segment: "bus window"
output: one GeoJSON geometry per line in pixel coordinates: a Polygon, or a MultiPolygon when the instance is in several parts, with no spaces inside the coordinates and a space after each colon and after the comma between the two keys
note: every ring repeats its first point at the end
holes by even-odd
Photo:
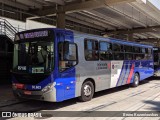
{"type": "Polygon", "coordinates": [[[132,46],[124,45],[124,52],[133,52],[133,47],[132,46]]]}
{"type": "Polygon", "coordinates": [[[99,47],[100,56],[100,60],[112,60],[113,59],[112,56],[112,44],[107,42],[102,42],[104,41],[100,42],[99,41],[99,45],[100,49],[99,47]]]}
{"type": "Polygon", "coordinates": [[[145,54],[137,54],[139,53],[135,54],[135,60],[144,60],[145,58],[145,54]]]}
{"type": "Polygon", "coordinates": [[[137,53],[141,53],[141,51],[139,47],[133,47],[134,52],[137,53]]]}
{"type": "Polygon", "coordinates": [[[131,53],[125,53],[125,60],[133,60],[133,54],[131,53]]]}
{"type": "Polygon", "coordinates": [[[85,51],[85,59],[88,61],[99,60],[98,44],[98,41],[96,40],[85,39],[84,43],[85,49],[84,53],[85,51]]]}
{"type": "Polygon", "coordinates": [[[146,54],[144,53],[146,53],[146,49],[144,48],[142,48],[142,53],[146,54]]]}
{"type": "Polygon", "coordinates": [[[117,52],[121,52],[119,51],[123,52],[123,45],[119,44],[113,44],[113,51],[117,52]]]}
{"type": "Polygon", "coordinates": [[[152,54],[152,49],[150,48],[148,48],[148,58],[149,60],[153,59],[152,54]]]}
{"type": "Polygon", "coordinates": [[[114,60],[124,60],[124,53],[114,53],[114,60]]]}
{"type": "Polygon", "coordinates": [[[114,56],[114,60],[124,60],[124,52],[123,54],[124,50],[123,45],[119,44],[115,44],[117,43],[113,44],[113,50],[114,56]]]}
{"type": "Polygon", "coordinates": [[[148,48],[145,48],[145,51],[148,55],[148,48]]]}
{"type": "Polygon", "coordinates": [[[77,52],[77,48],[76,44],[67,42],[67,44],[63,43],[65,42],[60,42],[58,46],[59,54],[58,52],[59,56],[59,71],[61,72],[74,66],[78,63],[77,52]]]}

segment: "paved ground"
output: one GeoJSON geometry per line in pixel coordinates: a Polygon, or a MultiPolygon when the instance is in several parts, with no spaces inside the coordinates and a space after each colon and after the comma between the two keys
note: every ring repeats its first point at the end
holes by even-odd
{"type": "MultiPolygon", "coordinates": [[[[40,111],[42,112],[47,111],[47,113],[48,117],[40,118],[24,118],[22,119],[25,120],[39,119],[54,120],[52,119],[61,120],[82,120],[80,119],[89,120],[99,120],[97,119],[106,120],[153,120],[160,120],[160,118],[158,117],[113,117],[114,116],[118,116],[118,112],[112,112],[112,117],[93,117],[89,117],[91,114],[97,116],[103,112],[96,112],[99,111],[150,111],[152,114],[152,111],[160,111],[160,78],[154,79],[156,78],[151,78],[153,79],[147,80],[144,82],[139,86],[135,88],[130,87],[128,86],[124,86],[117,88],[112,89],[103,91],[96,93],[94,98],[91,101],[87,102],[80,102],[76,99],[74,99],[66,101],[59,103],[51,103],[39,101],[33,101],[33,100],[17,102],[17,101],[12,103],[8,103],[9,105],[2,103],[4,104],[0,106],[0,111],[18,111],[35,112],[40,111]],[[81,116],[66,118],[68,117],[50,117],[53,111],[81,111],[85,112],[85,117],[79,117],[81,116]],[[91,112],[86,112],[89,111],[91,112]]],[[[22,118],[12,118],[12,120],[21,120],[22,118]]],[[[80,113],[76,113],[74,114],[81,115],[81,113],[80,113]]],[[[61,115],[61,113],[56,113],[57,115],[61,115]]],[[[10,98],[13,99],[11,95],[10,93],[10,98]]],[[[134,112],[130,112],[128,113],[132,113],[134,112]]],[[[108,114],[110,113],[106,113],[104,114],[108,114]]],[[[1,94],[3,94],[2,91],[1,94]]],[[[71,115],[73,114],[72,112],[71,115]]]]}

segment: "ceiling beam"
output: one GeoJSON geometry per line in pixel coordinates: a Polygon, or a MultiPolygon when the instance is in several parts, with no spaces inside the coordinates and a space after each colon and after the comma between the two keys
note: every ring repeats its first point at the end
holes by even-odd
{"type": "Polygon", "coordinates": [[[39,10],[35,12],[37,14],[42,16],[51,15],[56,15],[54,14],[58,11],[59,12],[65,11],[67,13],[78,12],[76,11],[86,10],[93,9],[106,6],[109,5],[113,5],[118,3],[127,2],[132,2],[137,0],[91,0],[89,1],[84,1],[79,3],[75,3],[63,6],[62,9],[56,10],[56,8],[54,8],[43,10],[39,10]]]}
{"type": "Polygon", "coordinates": [[[42,5],[37,3],[38,2],[34,2],[30,0],[16,0],[16,5],[17,3],[21,3],[22,4],[30,7],[31,6],[33,8],[42,8],[42,5]]]}
{"type": "Polygon", "coordinates": [[[156,38],[149,38],[145,39],[137,39],[134,41],[142,42],[140,41],[147,42],[156,42],[160,40],[160,39],[156,38]]]}
{"type": "Polygon", "coordinates": [[[160,35],[156,33],[152,32],[151,32],[146,33],[150,35],[148,36],[153,36],[155,38],[160,38],[160,35]]]}
{"type": "Polygon", "coordinates": [[[115,7],[107,7],[107,9],[112,10],[112,11],[117,13],[125,17],[124,18],[124,19],[128,19],[130,22],[130,20],[137,24],[139,24],[141,26],[146,27],[147,25],[141,21],[135,18],[130,14],[125,13],[119,9],[115,7]]]}
{"type": "Polygon", "coordinates": [[[94,28],[96,28],[103,31],[106,29],[102,27],[103,26],[93,24],[93,23],[83,20],[80,19],[72,16],[66,16],[66,20],[74,21],[74,22],[87,26],[94,28]]]}
{"type": "MultiPolygon", "coordinates": [[[[86,18],[90,18],[87,20],[91,21],[95,20],[94,21],[94,23],[102,24],[100,23],[105,24],[102,26],[109,29],[113,29],[112,30],[117,28],[118,25],[116,25],[110,22],[109,21],[102,18],[98,16],[87,14],[89,13],[81,12],[75,14],[79,14],[82,15],[78,17],[82,17],[83,15],[84,19],[86,18]],[[89,20],[89,19],[90,19],[91,20],[89,20]]],[[[71,13],[74,14],[76,13],[71,13]]]]}
{"type": "Polygon", "coordinates": [[[0,3],[7,4],[5,5],[11,6],[17,8],[19,8],[25,10],[30,10],[28,9],[30,8],[25,5],[23,5],[19,3],[13,1],[5,0],[0,0],[0,3]]]}
{"type": "Polygon", "coordinates": [[[127,34],[136,33],[140,33],[153,32],[160,31],[157,29],[160,29],[160,25],[156,26],[154,26],[143,28],[137,28],[126,30],[121,30],[111,31],[107,31],[106,34],[127,34]]]}
{"type": "Polygon", "coordinates": [[[128,3],[136,1],[136,0],[99,0],[103,2],[104,1],[105,1],[105,4],[110,5],[118,4],[123,3],[128,3]]]}
{"type": "Polygon", "coordinates": [[[88,11],[98,16],[103,18],[104,19],[105,19],[111,23],[113,23],[118,27],[129,28],[129,29],[133,28],[129,25],[123,22],[117,20],[109,16],[107,16],[101,13],[94,10],[90,10],[88,11]]]}
{"type": "Polygon", "coordinates": [[[64,5],[65,4],[63,0],[45,0],[46,2],[50,2],[55,3],[59,5],[64,5]]]}

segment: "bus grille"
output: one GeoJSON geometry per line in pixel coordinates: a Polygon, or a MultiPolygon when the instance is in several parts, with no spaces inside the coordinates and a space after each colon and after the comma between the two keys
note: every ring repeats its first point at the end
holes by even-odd
{"type": "Polygon", "coordinates": [[[21,75],[19,74],[14,74],[14,76],[19,83],[31,85],[35,85],[39,83],[48,77],[48,75],[41,75],[35,74],[37,75],[22,74],[21,75]]]}

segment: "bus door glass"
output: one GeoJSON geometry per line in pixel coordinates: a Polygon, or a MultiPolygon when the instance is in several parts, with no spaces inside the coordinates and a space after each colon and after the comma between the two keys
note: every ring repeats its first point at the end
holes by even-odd
{"type": "Polygon", "coordinates": [[[75,68],[74,66],[76,65],[78,60],[77,59],[77,46],[73,41],[73,36],[67,34],[64,38],[65,38],[64,40],[60,40],[58,44],[58,48],[59,64],[59,78],[63,84],[64,90],[64,98],[67,99],[75,97],[75,83],[76,77],[75,72],[75,68]]]}

